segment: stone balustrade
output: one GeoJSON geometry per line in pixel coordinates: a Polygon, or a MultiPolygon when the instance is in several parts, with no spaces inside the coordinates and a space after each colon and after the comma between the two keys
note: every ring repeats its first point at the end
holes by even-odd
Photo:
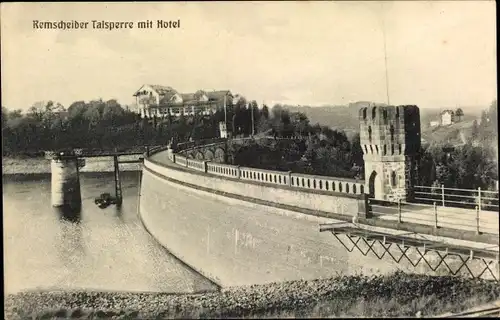
{"type": "Polygon", "coordinates": [[[256,182],[273,184],[290,186],[290,176],[291,172],[276,171],[259,169],[252,168],[240,167],[241,175],[241,179],[246,180],[254,181],[256,182]]]}
{"type": "Polygon", "coordinates": [[[206,161],[203,161],[191,159],[187,159],[186,164],[187,167],[196,170],[204,172],[207,172],[206,161]]]}
{"type": "Polygon", "coordinates": [[[292,173],[291,176],[291,186],[293,187],[336,192],[352,194],[364,194],[364,181],[360,180],[341,178],[323,176],[292,173]]]}
{"type": "Polygon", "coordinates": [[[176,154],[175,153],[174,159],[174,163],[187,167],[188,165],[187,158],[183,156],[176,154]]]}
{"type": "Polygon", "coordinates": [[[240,167],[231,165],[222,164],[205,161],[206,163],[206,172],[212,174],[216,175],[229,177],[234,178],[239,178],[240,176],[240,167]]]}
{"type": "MultiPolygon", "coordinates": [[[[230,165],[217,163],[211,161],[190,159],[180,154],[170,153],[168,157],[171,161],[179,165],[199,171],[214,175],[237,179],[267,184],[286,186],[293,188],[302,189],[314,190],[326,192],[350,194],[355,195],[361,195],[365,193],[365,182],[362,180],[303,174],[281,171],[268,170],[230,165]]],[[[186,146],[181,150],[186,151],[195,145],[186,146]]]]}

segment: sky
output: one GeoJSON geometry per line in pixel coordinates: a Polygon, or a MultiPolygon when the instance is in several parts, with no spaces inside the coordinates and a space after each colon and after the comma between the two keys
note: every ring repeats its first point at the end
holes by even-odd
{"type": "Polygon", "coordinates": [[[172,87],[181,92],[227,89],[253,100],[270,105],[277,103],[300,105],[342,105],[358,101],[371,101],[387,103],[387,86],[389,90],[389,104],[415,104],[422,108],[469,106],[488,106],[496,96],[496,9],[494,1],[322,2],[246,2],[100,3],[1,3],[2,105],[10,109],[27,109],[37,101],[54,100],[68,106],[76,100],[116,99],[123,104],[133,104],[133,93],[144,84],[158,84],[172,87]],[[45,21],[76,20],[81,22],[95,20],[135,22],[132,30],[73,30],[38,30],[33,27],[33,20],[45,21]],[[150,19],[156,24],[157,20],[180,20],[180,29],[137,29],[137,22],[150,19]],[[387,59],[387,83],[384,54],[384,33],[387,59]]]}

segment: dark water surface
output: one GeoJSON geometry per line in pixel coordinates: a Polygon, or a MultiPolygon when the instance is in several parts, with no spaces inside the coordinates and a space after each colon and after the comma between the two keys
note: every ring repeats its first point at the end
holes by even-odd
{"type": "Polygon", "coordinates": [[[123,204],[121,209],[111,206],[105,209],[99,209],[94,203],[94,198],[105,192],[114,193],[113,173],[81,173],[81,188],[83,203],[81,214],[72,216],[73,222],[63,219],[63,215],[50,205],[50,174],[3,176],[4,265],[5,293],[13,293],[26,290],[46,289],[88,289],[110,291],[137,291],[188,292],[213,289],[212,285],[205,279],[191,271],[166,252],[144,229],[137,215],[140,172],[122,172],[123,204]]]}

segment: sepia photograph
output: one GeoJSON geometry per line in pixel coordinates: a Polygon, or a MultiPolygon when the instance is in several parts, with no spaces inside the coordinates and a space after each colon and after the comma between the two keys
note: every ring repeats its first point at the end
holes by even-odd
{"type": "Polygon", "coordinates": [[[4,319],[179,319],[500,317],[499,197],[496,23],[496,1],[320,1],[16,2],[0,4],[4,304],[4,319]]]}

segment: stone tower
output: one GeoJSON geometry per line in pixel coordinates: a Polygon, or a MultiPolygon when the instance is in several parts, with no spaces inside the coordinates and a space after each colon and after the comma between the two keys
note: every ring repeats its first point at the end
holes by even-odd
{"type": "Polygon", "coordinates": [[[417,183],[420,146],[421,146],[419,107],[415,106],[372,106],[359,109],[360,131],[360,141],[364,156],[366,189],[372,198],[379,200],[398,201],[396,200],[409,201],[414,197],[414,187],[417,183]]]}

